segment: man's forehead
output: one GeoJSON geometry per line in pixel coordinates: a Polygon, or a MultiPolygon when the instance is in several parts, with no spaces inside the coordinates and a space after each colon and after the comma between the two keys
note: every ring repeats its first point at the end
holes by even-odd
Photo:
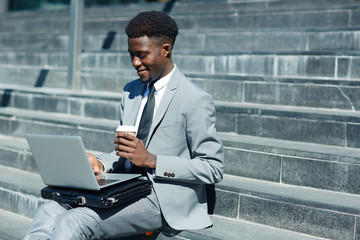
{"type": "Polygon", "coordinates": [[[159,44],[159,42],[152,38],[148,38],[147,36],[142,36],[144,37],[134,38],[128,38],[128,48],[142,48],[147,49],[145,48],[153,47],[159,44]]]}

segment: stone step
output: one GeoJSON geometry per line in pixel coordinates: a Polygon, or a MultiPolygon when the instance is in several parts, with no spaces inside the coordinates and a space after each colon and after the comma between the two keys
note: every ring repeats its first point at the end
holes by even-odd
{"type": "MultiPolygon", "coordinates": [[[[255,11],[244,8],[244,4],[236,4],[226,3],[220,2],[206,3],[202,2],[192,5],[194,3],[188,3],[183,10],[175,11],[177,7],[173,5],[171,9],[171,13],[179,25],[181,29],[221,29],[225,28],[232,29],[287,28],[315,28],[358,27],[359,23],[358,19],[360,11],[358,10],[359,5],[356,1],[342,2],[336,1],[333,6],[325,1],[321,1],[319,5],[306,1],[305,5],[297,4],[291,4],[290,1],[282,1],[270,3],[267,0],[259,3],[248,3],[255,11]],[[293,5],[293,9],[289,9],[286,3],[293,5]],[[262,9],[255,5],[263,5],[262,9]]],[[[166,8],[166,4],[140,4],[138,9],[129,7],[121,6],[117,10],[105,10],[98,16],[94,11],[84,15],[92,15],[95,17],[89,17],[84,19],[84,27],[85,31],[95,31],[106,28],[110,30],[123,29],[129,18],[133,16],[138,12],[144,10],[161,10],[166,8]],[[109,15],[109,11],[114,13],[109,15]],[[103,17],[107,15],[110,17],[103,17]]],[[[0,28],[2,32],[9,31],[47,31],[55,29],[58,31],[64,31],[68,30],[69,26],[68,16],[65,11],[60,11],[60,17],[56,12],[51,16],[45,13],[45,17],[35,17],[31,22],[31,15],[28,15],[16,22],[14,26],[6,21],[1,21],[0,28]],[[49,22],[49,18],[55,19],[49,22]]],[[[6,15],[11,17],[11,13],[6,15]]]]}
{"type": "MultiPolygon", "coordinates": [[[[234,103],[215,101],[217,113],[217,129],[221,132],[233,132],[238,134],[263,137],[293,141],[305,142],[345,147],[358,148],[360,146],[357,140],[357,136],[360,130],[359,128],[360,114],[356,111],[351,111],[328,109],[322,109],[299,107],[276,105],[234,103]]],[[[74,131],[79,134],[83,134],[93,127],[97,128],[103,135],[98,136],[108,138],[104,136],[110,133],[111,138],[118,122],[117,118],[105,119],[101,118],[100,109],[105,116],[113,114],[114,107],[116,108],[118,102],[113,102],[114,105],[101,110],[103,104],[107,106],[108,101],[100,101],[89,106],[85,104],[82,106],[56,106],[57,102],[54,102],[54,107],[59,107],[68,113],[56,113],[6,107],[0,108],[0,113],[2,125],[0,128],[1,133],[8,135],[21,136],[29,130],[33,131],[61,133],[63,130],[66,135],[74,131]],[[86,115],[82,112],[77,115],[69,114],[70,112],[84,110],[86,115]]],[[[45,104],[46,109],[52,107],[45,104]]],[[[64,99],[66,104],[68,99],[64,99]]]]}
{"type": "Polygon", "coordinates": [[[3,240],[22,240],[26,233],[31,223],[31,219],[18,214],[12,213],[14,212],[5,211],[0,209],[0,223],[1,221],[0,230],[0,239],[3,240]]]}
{"type": "MultiPolygon", "coordinates": [[[[347,240],[357,236],[359,232],[355,222],[360,212],[360,196],[298,187],[288,185],[248,179],[226,175],[223,181],[214,188],[209,188],[209,195],[216,197],[216,202],[210,205],[210,210],[217,219],[229,218],[223,223],[242,228],[240,224],[245,224],[249,229],[245,236],[263,237],[257,239],[265,239],[263,234],[269,233],[280,234],[268,239],[289,239],[285,237],[288,233],[291,240],[295,235],[299,239],[307,239],[306,236],[295,234],[296,232],[324,238],[347,240]],[[261,225],[255,225],[251,222],[288,230],[293,232],[285,232],[275,229],[265,228],[263,233],[261,225]],[[284,234],[283,238],[276,238],[284,234]],[[256,233],[256,228],[260,231],[256,233]]],[[[43,186],[39,175],[11,168],[0,166],[3,173],[0,178],[2,196],[1,207],[7,211],[12,211],[19,214],[33,214],[39,204],[43,202],[38,193],[43,186]],[[23,206],[26,210],[15,208],[17,204],[23,206]],[[33,199],[31,203],[23,198],[33,199]],[[6,205],[11,201],[11,207],[6,205]],[[31,182],[31,185],[25,183],[31,182]]],[[[226,232],[222,224],[215,219],[215,226],[210,230],[216,239],[226,232]]],[[[207,229],[194,234],[207,236],[207,229]]],[[[227,234],[233,236],[237,233],[235,229],[227,234]]],[[[182,236],[192,239],[189,234],[185,232],[182,236]]]]}
{"type": "MultiPolygon", "coordinates": [[[[318,53],[289,54],[271,54],[253,53],[249,54],[245,53],[220,54],[214,55],[195,52],[191,54],[183,53],[174,55],[174,61],[184,73],[188,74],[209,75],[215,74],[229,76],[250,76],[265,77],[302,78],[336,80],[358,80],[360,76],[357,66],[360,61],[360,56],[354,55],[341,55],[341,56],[318,53]]],[[[45,51],[40,52],[26,51],[17,51],[15,52],[0,52],[0,65],[15,65],[38,66],[56,68],[63,68],[67,67],[67,53],[63,52],[45,51]]],[[[113,71],[115,70],[126,71],[133,69],[127,52],[87,52],[82,54],[82,69],[86,71],[90,70],[113,71]]]]}
{"type": "MultiPolygon", "coordinates": [[[[186,73],[187,76],[199,86],[211,94],[215,100],[235,102],[259,103],[282,105],[287,105],[354,110],[358,109],[357,97],[356,93],[360,83],[357,79],[317,77],[269,76],[247,76],[219,74],[206,74],[186,73]]],[[[33,86],[35,89],[48,88],[59,88],[68,89],[66,67],[49,67],[22,65],[0,65],[0,79],[1,77],[0,89],[14,90],[26,88],[30,87],[30,93],[33,86]]],[[[125,83],[137,78],[135,71],[130,67],[124,70],[112,69],[83,69],[81,73],[81,87],[83,91],[112,92],[118,94],[122,92],[125,83]]]]}
{"type": "Polygon", "coordinates": [[[357,238],[359,233],[358,224],[360,200],[359,195],[354,195],[288,185],[244,178],[227,175],[222,182],[216,185],[215,192],[216,200],[214,214],[230,217],[236,217],[248,221],[264,224],[289,230],[313,235],[315,236],[341,240],[357,238]]]}
{"type": "MultiPolygon", "coordinates": [[[[283,140],[230,133],[219,132],[224,143],[226,163],[225,172],[231,175],[275,182],[355,194],[360,193],[360,188],[358,184],[360,173],[360,165],[359,148],[343,147],[295,141],[283,140]]],[[[111,121],[97,120],[75,116],[66,116],[57,114],[43,113],[25,110],[21,111],[8,109],[7,114],[4,110],[0,118],[4,127],[1,131],[2,134],[9,135],[0,137],[0,152],[2,156],[0,164],[33,172],[38,172],[27,143],[24,138],[24,133],[58,134],[63,135],[78,135],[82,137],[86,148],[98,152],[109,152],[113,150],[114,130],[118,121],[111,121]],[[96,139],[104,139],[101,143],[96,139]],[[90,125],[91,120],[95,122],[90,125]]]]}
{"type": "MultiPolygon", "coordinates": [[[[244,52],[270,52],[274,53],[289,52],[312,52],[316,51],[327,52],[336,52],[341,54],[360,50],[360,46],[357,41],[359,34],[357,30],[350,31],[346,29],[316,31],[276,30],[252,30],[252,29],[240,31],[233,29],[229,30],[181,30],[177,39],[174,51],[176,53],[195,51],[200,51],[214,54],[220,52],[220,53],[237,51],[244,52]]],[[[29,49],[67,51],[69,44],[69,37],[68,33],[28,33],[0,33],[0,50],[4,51],[25,50],[29,49]]],[[[112,31],[104,29],[99,33],[84,33],[83,40],[83,48],[85,52],[90,51],[108,50],[115,51],[127,51],[127,38],[123,29],[119,29],[112,31]]]]}
{"type": "MultiPolygon", "coordinates": [[[[214,13],[256,13],[267,12],[290,11],[317,10],[351,9],[360,8],[357,0],[319,0],[315,1],[309,0],[304,0],[300,3],[296,1],[282,0],[283,1],[275,0],[254,1],[234,0],[227,1],[221,0],[193,0],[191,1],[178,1],[171,3],[162,3],[158,2],[144,3],[116,4],[109,6],[98,6],[86,7],[84,17],[87,18],[110,17],[117,17],[122,16],[131,17],[140,11],[153,10],[164,11],[176,15],[195,15],[214,13]]],[[[24,10],[26,11],[15,11],[4,13],[0,18],[12,19],[21,18],[25,19],[36,17],[50,17],[55,15],[64,17],[68,16],[68,11],[66,10],[47,11],[41,12],[41,16],[38,12],[24,10]]]]}
{"type": "Polygon", "coordinates": [[[257,137],[225,133],[221,133],[221,137],[225,148],[225,173],[235,176],[286,184],[347,193],[356,194],[360,193],[359,181],[360,167],[360,150],[357,148],[349,148],[309,143],[279,140],[270,138],[257,137]]]}
{"type": "MultiPolygon", "coordinates": [[[[266,226],[265,225],[255,224],[247,221],[237,220],[216,216],[215,215],[211,217],[214,224],[211,228],[203,230],[193,231],[182,231],[179,235],[172,237],[167,237],[161,234],[155,237],[156,233],[151,236],[142,236],[140,235],[120,238],[116,240],[150,240],[154,239],[159,240],[166,240],[187,239],[196,240],[209,239],[213,240],[220,239],[236,239],[241,236],[241,239],[246,240],[275,240],[279,239],[296,240],[316,240],[325,239],[307,235],[266,226]]],[[[0,220],[3,224],[0,227],[0,240],[21,240],[27,232],[32,221],[31,219],[18,214],[0,209],[0,220]]]]}
{"type": "Polygon", "coordinates": [[[83,137],[85,147],[96,151],[109,152],[114,151],[113,143],[115,130],[120,121],[116,120],[112,120],[78,116],[66,114],[27,110],[23,109],[5,108],[0,108],[0,134],[16,137],[24,138],[26,133],[50,134],[59,135],[75,135],[83,137]],[[98,139],[103,139],[99,143],[98,139]]]}
{"type": "MultiPolygon", "coordinates": [[[[356,137],[359,130],[358,124],[360,119],[358,111],[350,111],[330,109],[321,109],[278,105],[274,105],[243,103],[235,103],[215,101],[216,108],[218,113],[217,120],[217,127],[220,132],[234,132],[238,134],[267,137],[271,138],[295,141],[316,143],[346,147],[360,147],[356,137]]],[[[75,124],[73,118],[80,122],[102,121],[103,120],[110,123],[115,126],[117,121],[119,101],[111,101],[111,103],[105,99],[91,104],[76,101],[76,94],[73,99],[63,98],[65,99],[46,99],[37,99],[39,106],[46,110],[53,108],[64,113],[58,113],[44,112],[24,109],[17,109],[10,107],[0,108],[0,112],[4,119],[4,125],[12,124],[14,126],[7,128],[2,128],[6,135],[10,133],[15,134],[20,133],[20,129],[25,131],[32,123],[28,125],[27,121],[33,122],[36,118],[42,121],[48,121],[52,123],[75,124]],[[84,116],[90,120],[83,120],[84,116]],[[110,118],[105,120],[102,116],[110,118]]],[[[6,106],[7,98],[11,97],[11,92],[7,92],[2,100],[4,106],[6,106]]],[[[39,126],[35,128],[40,131],[47,128],[39,126]]],[[[20,100],[20,104],[27,105],[20,100]]]]}
{"type": "Polygon", "coordinates": [[[189,77],[194,83],[212,95],[213,99],[217,101],[260,104],[276,105],[302,107],[333,109],[356,111],[360,109],[358,100],[359,82],[342,80],[328,81],[324,79],[307,79],[303,78],[299,79],[294,78],[290,79],[285,77],[275,78],[237,77],[207,76],[199,76],[190,74],[189,77]]]}
{"type": "Polygon", "coordinates": [[[64,89],[34,88],[0,88],[0,100],[1,98],[0,106],[13,108],[47,112],[73,115],[77,116],[98,118],[112,120],[118,120],[120,117],[120,106],[122,94],[120,93],[94,92],[86,91],[77,93],[64,89]]]}
{"type": "Polygon", "coordinates": [[[216,102],[217,116],[217,129],[221,132],[233,132],[238,134],[294,141],[305,142],[346,147],[358,148],[359,146],[357,139],[360,116],[358,112],[354,111],[332,110],[275,105],[249,104],[216,102]]]}
{"type": "MultiPolygon", "coordinates": [[[[61,91],[69,88],[67,81],[67,67],[62,67],[44,66],[40,65],[36,66],[24,65],[8,65],[0,65],[0,75],[1,81],[0,86],[5,89],[22,88],[34,88],[38,89],[43,88],[55,88],[61,91]]],[[[89,69],[87,70],[83,69],[81,73],[81,82],[82,90],[112,92],[121,93],[125,84],[126,83],[139,77],[138,76],[133,68],[129,69],[123,71],[118,69],[99,71],[89,69]]]]}
{"type": "MultiPolygon", "coordinates": [[[[53,83],[65,85],[67,80],[55,77],[60,71],[45,70],[41,70],[38,76],[34,76],[38,69],[35,69],[34,75],[24,76],[24,78],[19,77],[19,83],[9,75],[8,81],[4,81],[12,84],[0,84],[0,106],[43,111],[54,112],[96,117],[108,119],[119,119],[119,106],[121,99],[122,90],[126,82],[130,81],[130,75],[127,80],[125,76],[119,77],[119,71],[112,74],[108,74],[104,77],[101,73],[90,73],[83,72],[82,77],[82,85],[83,91],[76,93],[70,90],[64,89],[41,87],[24,87],[21,83],[28,79],[28,84],[49,86],[53,83]],[[48,76],[43,76],[45,71],[48,76]],[[15,83],[21,85],[16,87],[15,83]]],[[[305,83],[270,82],[270,80],[258,79],[218,79],[191,77],[190,78],[194,83],[212,95],[215,101],[244,103],[247,104],[263,104],[330,109],[335,109],[352,111],[356,111],[360,109],[360,103],[357,97],[360,86],[351,86],[305,83]]],[[[0,77],[2,72],[0,68],[0,77]]],[[[10,75],[9,71],[6,71],[10,75]]]]}

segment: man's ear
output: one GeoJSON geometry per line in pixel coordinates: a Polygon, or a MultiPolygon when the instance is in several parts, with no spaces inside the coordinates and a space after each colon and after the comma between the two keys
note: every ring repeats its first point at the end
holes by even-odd
{"type": "Polygon", "coordinates": [[[162,45],[164,53],[164,54],[166,58],[170,58],[171,56],[172,47],[171,44],[167,43],[166,43],[162,45]]]}

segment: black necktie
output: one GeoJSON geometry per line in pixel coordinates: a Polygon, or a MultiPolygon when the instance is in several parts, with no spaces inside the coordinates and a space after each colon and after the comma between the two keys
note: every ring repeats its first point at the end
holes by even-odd
{"type": "MultiPolygon", "coordinates": [[[[154,110],[155,104],[155,100],[154,93],[155,89],[153,85],[154,85],[154,81],[149,84],[149,92],[147,101],[144,107],[138,129],[137,138],[141,139],[145,146],[148,137],[153,117],[154,110]]],[[[135,165],[131,165],[131,172],[134,173],[140,173],[145,176],[146,172],[144,168],[139,167],[135,165]]]]}
{"type": "Polygon", "coordinates": [[[149,132],[152,122],[155,104],[155,100],[154,93],[155,89],[154,86],[154,82],[149,83],[149,92],[147,101],[144,107],[141,119],[139,125],[138,130],[137,137],[142,140],[145,145],[149,134],[149,132]]]}

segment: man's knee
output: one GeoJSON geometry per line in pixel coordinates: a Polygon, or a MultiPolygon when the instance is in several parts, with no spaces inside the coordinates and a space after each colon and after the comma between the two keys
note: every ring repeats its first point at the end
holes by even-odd
{"type": "Polygon", "coordinates": [[[49,220],[47,220],[48,222],[52,218],[55,222],[58,217],[59,216],[65,212],[66,212],[66,208],[56,202],[50,201],[51,202],[46,202],[44,203],[37,209],[36,214],[37,216],[34,218],[39,218],[43,219],[45,218],[49,220]]]}
{"type": "Polygon", "coordinates": [[[88,209],[79,207],[79,208],[69,210],[62,214],[60,218],[56,221],[55,230],[54,234],[61,234],[62,236],[66,236],[66,239],[91,239],[91,236],[97,235],[99,234],[98,223],[97,218],[87,213],[88,209]]]}

